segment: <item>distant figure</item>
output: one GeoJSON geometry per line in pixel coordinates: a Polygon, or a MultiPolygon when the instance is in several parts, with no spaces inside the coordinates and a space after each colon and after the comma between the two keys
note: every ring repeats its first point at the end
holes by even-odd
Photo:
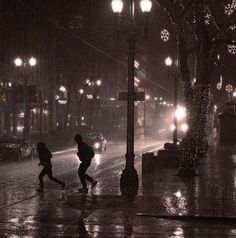
{"type": "Polygon", "coordinates": [[[65,185],[65,183],[59,180],[52,176],[52,168],[51,159],[52,155],[51,153],[45,145],[44,143],[40,142],[38,143],[37,144],[37,150],[39,157],[40,163],[38,164],[39,166],[42,165],[43,167],[38,177],[40,182],[40,188],[36,190],[39,191],[44,191],[44,187],[43,178],[46,174],[48,175],[49,179],[61,185],[62,189],[64,189],[65,185]]]}
{"type": "Polygon", "coordinates": [[[94,156],[94,152],[92,147],[82,141],[82,136],[78,134],[76,134],[74,138],[78,145],[78,150],[77,155],[79,158],[81,162],[81,163],[78,170],[78,174],[82,184],[83,188],[79,189],[79,192],[87,194],[88,192],[86,181],[87,179],[90,183],[91,181],[91,189],[92,189],[96,186],[97,182],[91,177],[87,174],[86,173],[86,172],[89,167],[91,163],[91,161],[94,156]]]}

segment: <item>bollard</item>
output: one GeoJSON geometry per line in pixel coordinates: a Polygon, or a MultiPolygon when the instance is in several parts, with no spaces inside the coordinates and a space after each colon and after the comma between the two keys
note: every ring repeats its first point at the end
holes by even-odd
{"type": "Polygon", "coordinates": [[[142,173],[143,175],[148,173],[152,170],[153,170],[155,163],[155,158],[154,153],[144,153],[146,154],[142,154],[142,173]]]}

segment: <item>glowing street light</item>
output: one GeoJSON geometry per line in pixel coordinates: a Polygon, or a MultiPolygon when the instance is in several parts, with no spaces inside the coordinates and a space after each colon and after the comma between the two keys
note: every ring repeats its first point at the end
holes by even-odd
{"type": "Polygon", "coordinates": [[[167,66],[171,66],[172,65],[172,61],[171,57],[168,56],[165,60],[166,67],[167,66]]]}
{"type": "Polygon", "coordinates": [[[29,60],[29,65],[31,66],[35,66],[37,64],[37,60],[33,57],[32,56],[29,60]]]}
{"type": "Polygon", "coordinates": [[[61,85],[59,89],[61,92],[66,92],[66,87],[62,85],[61,85]]]}
{"type": "Polygon", "coordinates": [[[111,3],[112,9],[114,13],[116,13],[120,14],[122,12],[123,8],[123,1],[121,0],[113,0],[111,3]]]}
{"type": "MultiPolygon", "coordinates": [[[[177,132],[178,128],[177,121],[176,117],[174,117],[174,123],[173,138],[173,142],[176,146],[177,144],[178,139],[177,132]]],[[[177,109],[177,78],[175,75],[174,82],[174,110],[176,113],[177,109]]],[[[171,67],[172,63],[173,62],[171,57],[169,56],[165,59],[165,63],[168,68],[168,82],[169,80],[169,68],[171,67]]]]}
{"type": "MultiPolygon", "coordinates": [[[[26,70],[25,70],[27,66],[33,67],[36,65],[37,61],[34,57],[32,57],[29,59],[28,60],[22,59],[19,57],[17,57],[14,61],[15,66],[18,67],[23,67],[24,69],[24,107],[24,129],[23,131],[24,135],[28,137],[30,132],[30,107],[29,103],[28,86],[28,76],[26,70]]],[[[13,131],[15,130],[13,127],[13,131]]]]}
{"type": "Polygon", "coordinates": [[[18,57],[19,58],[17,58],[14,60],[15,66],[20,67],[22,64],[23,63],[22,59],[18,57]]]}
{"type": "MultiPolygon", "coordinates": [[[[129,30],[128,47],[129,51],[128,56],[128,85],[127,108],[127,126],[126,149],[126,156],[125,154],[126,162],[125,168],[122,172],[120,183],[121,193],[124,195],[134,195],[138,190],[138,177],[136,169],[134,167],[134,117],[134,88],[135,66],[135,45],[136,39],[134,25],[135,0],[128,0],[129,8],[129,30]]],[[[112,9],[114,13],[121,13],[123,8],[123,0],[112,0],[112,9]]],[[[141,10],[146,14],[146,13],[150,12],[152,5],[151,0],[141,0],[140,3],[141,10]]]]}
{"type": "Polygon", "coordinates": [[[149,13],[151,10],[152,6],[152,2],[149,0],[141,0],[140,2],[140,6],[143,13],[149,13]]]}
{"type": "Polygon", "coordinates": [[[97,86],[101,86],[102,82],[101,80],[97,80],[96,82],[97,86]]]}

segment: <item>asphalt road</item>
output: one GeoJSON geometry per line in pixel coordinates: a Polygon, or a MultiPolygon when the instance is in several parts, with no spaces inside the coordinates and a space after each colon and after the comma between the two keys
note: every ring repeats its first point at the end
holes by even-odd
{"type": "MultiPolygon", "coordinates": [[[[20,161],[6,163],[6,162],[0,164],[0,207],[7,207],[21,202],[31,198],[31,197],[35,196],[35,191],[38,186],[38,175],[42,167],[38,165],[38,157],[32,160],[27,160],[27,159],[20,161]]],[[[91,166],[88,171],[95,179],[105,181],[109,176],[109,174],[120,174],[125,165],[125,142],[110,142],[106,151],[101,153],[96,153],[91,166]]],[[[77,150],[76,145],[64,150],[59,150],[53,153],[52,163],[53,167],[53,176],[54,176],[66,182],[66,188],[72,188],[70,187],[79,188],[81,185],[77,173],[78,167],[80,162],[76,154],[77,150]]],[[[139,172],[141,169],[141,154],[148,151],[155,150],[163,146],[164,142],[163,140],[145,139],[144,140],[140,140],[135,143],[135,156],[136,154],[135,163],[136,168],[139,172]]],[[[45,189],[59,186],[50,181],[45,176],[45,189]]]]}

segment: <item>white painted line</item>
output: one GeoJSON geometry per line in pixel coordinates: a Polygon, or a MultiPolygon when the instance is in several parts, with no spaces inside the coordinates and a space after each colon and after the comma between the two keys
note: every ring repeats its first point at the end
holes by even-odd
{"type": "Polygon", "coordinates": [[[77,148],[72,148],[70,149],[62,150],[54,152],[52,152],[53,155],[57,155],[69,152],[72,152],[77,150],[77,148]]]}

